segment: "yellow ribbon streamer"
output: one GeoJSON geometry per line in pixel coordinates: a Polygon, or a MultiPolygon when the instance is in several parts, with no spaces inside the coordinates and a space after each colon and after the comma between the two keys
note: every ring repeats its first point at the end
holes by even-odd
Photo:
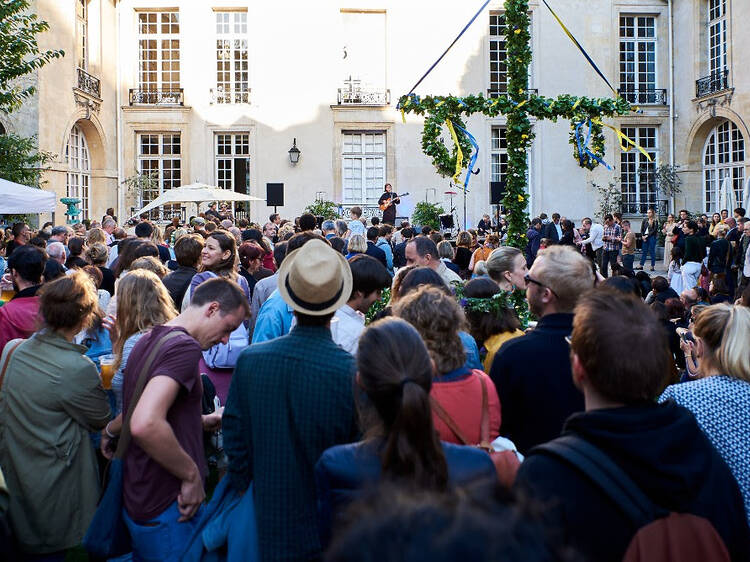
{"type": "Polygon", "coordinates": [[[405,111],[402,107],[401,110],[400,110],[403,123],[404,124],[406,124],[405,113],[405,111]]]}
{"type": "Polygon", "coordinates": [[[461,173],[462,168],[463,154],[462,150],[455,131],[454,127],[452,123],[449,119],[446,119],[446,125],[451,135],[453,142],[457,149],[456,166],[456,170],[452,180],[454,184],[458,184],[458,179],[461,173]]]}
{"type": "Polygon", "coordinates": [[[631,139],[616,127],[603,122],[599,119],[591,119],[592,122],[608,128],[615,132],[620,141],[620,146],[624,152],[629,152],[634,147],[646,157],[649,162],[653,161],[652,157],[648,153],[642,146],[631,139]]]}

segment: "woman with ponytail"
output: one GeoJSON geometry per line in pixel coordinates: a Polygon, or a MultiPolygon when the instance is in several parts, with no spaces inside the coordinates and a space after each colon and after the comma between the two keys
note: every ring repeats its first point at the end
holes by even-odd
{"type": "Polygon", "coordinates": [[[331,526],[337,514],[365,488],[386,481],[414,489],[442,492],[450,486],[485,478],[497,479],[494,465],[486,453],[474,447],[463,447],[441,442],[433,424],[430,397],[434,366],[426,347],[416,329],[401,319],[387,318],[371,324],[360,338],[357,360],[358,372],[355,382],[367,398],[358,393],[360,415],[366,432],[364,440],[358,443],[333,447],[325,451],[316,467],[321,538],[325,547],[330,538],[331,526]]]}

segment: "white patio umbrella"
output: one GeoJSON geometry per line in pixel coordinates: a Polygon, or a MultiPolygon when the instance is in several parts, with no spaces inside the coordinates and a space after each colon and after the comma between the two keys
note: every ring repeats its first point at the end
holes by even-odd
{"type": "Polygon", "coordinates": [[[244,202],[242,201],[265,201],[264,199],[209,185],[200,183],[195,183],[172,189],[165,190],[161,195],[135,213],[134,217],[158,207],[166,204],[181,203],[194,203],[199,204],[204,202],[215,201],[244,202]]]}
{"type": "Polygon", "coordinates": [[[750,179],[749,177],[745,183],[745,184],[742,197],[742,206],[746,208],[747,208],[748,204],[750,201],[750,179]]]}
{"type": "Polygon", "coordinates": [[[30,187],[0,178],[0,214],[19,214],[53,212],[55,211],[56,203],[56,194],[52,192],[30,187]]]}
{"type": "Polygon", "coordinates": [[[725,176],[721,183],[719,197],[719,210],[726,209],[730,211],[730,217],[733,209],[736,208],[736,196],[729,176],[725,176]]]}

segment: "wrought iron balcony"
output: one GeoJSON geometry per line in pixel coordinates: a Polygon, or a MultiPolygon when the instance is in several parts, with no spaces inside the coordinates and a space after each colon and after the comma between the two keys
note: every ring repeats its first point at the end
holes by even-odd
{"type": "Polygon", "coordinates": [[[355,88],[339,88],[338,91],[337,101],[338,105],[390,105],[390,90],[387,89],[383,91],[368,90],[357,87],[355,88]]]}
{"type": "MultiPolygon", "coordinates": [[[[487,97],[491,98],[508,97],[508,90],[502,91],[495,89],[487,89],[487,97]]],[[[534,88],[530,88],[526,90],[529,97],[533,95],[538,95],[538,89],[534,88]]]]}
{"type": "Polygon", "coordinates": [[[631,104],[638,105],[667,105],[667,89],[658,89],[647,87],[641,87],[637,88],[631,87],[620,87],[618,92],[623,98],[631,104]]]}
{"type": "Polygon", "coordinates": [[[215,104],[249,104],[249,96],[251,91],[250,87],[242,91],[235,91],[227,90],[225,91],[223,87],[219,86],[219,87],[210,89],[210,103],[215,104]]]}
{"type": "Polygon", "coordinates": [[[77,68],[77,88],[83,92],[97,98],[101,99],[100,90],[100,80],[87,72],[81,68],[77,68]]]}
{"type": "Polygon", "coordinates": [[[715,72],[708,76],[700,78],[696,82],[696,97],[699,98],[706,96],[729,89],[728,80],[728,70],[723,70],[725,71],[715,72]]]}
{"type": "Polygon", "coordinates": [[[129,105],[175,105],[184,106],[184,90],[181,88],[174,90],[167,91],[155,90],[151,90],[129,89],[129,105]]]}

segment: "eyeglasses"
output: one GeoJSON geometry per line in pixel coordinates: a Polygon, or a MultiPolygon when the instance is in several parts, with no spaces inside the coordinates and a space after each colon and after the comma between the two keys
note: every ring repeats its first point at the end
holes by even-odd
{"type": "Polygon", "coordinates": [[[524,275],[524,280],[527,285],[530,283],[537,285],[543,288],[547,288],[556,298],[559,298],[555,291],[548,286],[541,282],[532,278],[531,278],[529,274],[524,275]]]}

